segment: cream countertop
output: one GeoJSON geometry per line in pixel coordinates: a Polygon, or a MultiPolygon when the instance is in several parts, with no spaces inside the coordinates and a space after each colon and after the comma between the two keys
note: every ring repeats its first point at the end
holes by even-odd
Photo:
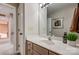
{"type": "Polygon", "coordinates": [[[28,35],[26,40],[30,41],[38,45],[42,46],[41,46],[50,50],[63,55],[79,55],[79,48],[77,48],[70,46],[67,44],[62,43],[62,41],[59,41],[60,39],[63,39],[59,37],[56,37],[56,38],[52,38],[52,41],[49,41],[49,43],[46,43],[42,41],[47,41],[48,39],[38,35],[29,35],[29,36],[28,35]],[[51,44],[51,42],[54,42],[51,44]],[[59,39],[59,40],[56,39],[59,39]],[[55,43],[53,44],[53,43],[55,43]]]}

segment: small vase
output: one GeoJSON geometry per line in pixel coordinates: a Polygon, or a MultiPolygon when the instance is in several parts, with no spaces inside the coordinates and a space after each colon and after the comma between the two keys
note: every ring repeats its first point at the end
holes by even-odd
{"type": "Polygon", "coordinates": [[[75,47],[76,47],[76,41],[68,41],[68,43],[67,41],[68,45],[75,47]]]}

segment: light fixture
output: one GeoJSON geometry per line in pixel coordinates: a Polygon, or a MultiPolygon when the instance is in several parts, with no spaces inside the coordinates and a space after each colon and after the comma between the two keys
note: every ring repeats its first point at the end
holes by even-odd
{"type": "Polygon", "coordinates": [[[41,8],[48,7],[48,5],[51,3],[40,3],[40,6],[41,8]]]}

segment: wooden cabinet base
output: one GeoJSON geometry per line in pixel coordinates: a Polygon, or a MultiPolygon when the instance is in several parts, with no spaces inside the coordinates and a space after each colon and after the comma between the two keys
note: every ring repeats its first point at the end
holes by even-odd
{"type": "Polygon", "coordinates": [[[47,49],[36,44],[29,41],[27,41],[26,45],[26,49],[27,55],[61,55],[59,54],[54,52],[47,49]]]}

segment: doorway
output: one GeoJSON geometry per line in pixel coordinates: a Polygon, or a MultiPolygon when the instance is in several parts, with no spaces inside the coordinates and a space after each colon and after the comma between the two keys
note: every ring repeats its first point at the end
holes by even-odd
{"type": "Polygon", "coordinates": [[[16,8],[8,4],[0,4],[0,54],[4,54],[2,55],[8,54],[6,55],[11,54],[15,54],[16,52],[16,8]]]}

